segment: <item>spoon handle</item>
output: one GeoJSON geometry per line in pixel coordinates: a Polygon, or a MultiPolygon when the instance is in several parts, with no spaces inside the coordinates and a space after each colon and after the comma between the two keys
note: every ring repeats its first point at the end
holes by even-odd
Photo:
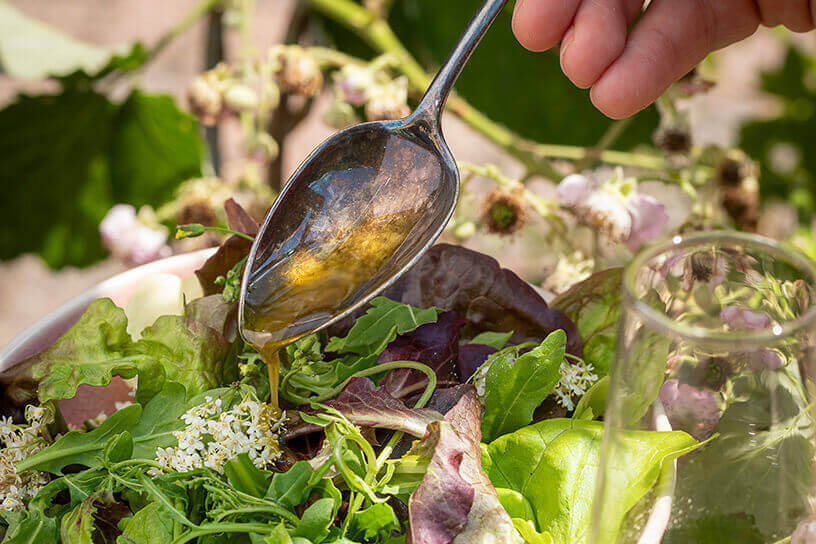
{"type": "Polygon", "coordinates": [[[478,13],[471,22],[443,67],[439,71],[432,82],[414,113],[414,117],[428,117],[438,120],[449,94],[467,62],[487,31],[506,4],[508,0],[486,0],[478,13]]]}

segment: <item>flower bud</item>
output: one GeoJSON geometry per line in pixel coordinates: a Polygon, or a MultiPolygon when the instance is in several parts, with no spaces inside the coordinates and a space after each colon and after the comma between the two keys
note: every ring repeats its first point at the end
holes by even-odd
{"type": "Polygon", "coordinates": [[[489,232],[502,235],[513,234],[525,226],[528,220],[526,207],[520,196],[502,189],[498,189],[489,194],[485,202],[482,221],[489,232]]]}
{"type": "Polygon", "coordinates": [[[476,232],[476,226],[473,221],[468,221],[455,227],[454,231],[454,235],[461,240],[467,239],[473,236],[476,232]]]}
{"type": "Polygon", "coordinates": [[[407,79],[402,77],[393,81],[374,88],[370,93],[370,97],[365,107],[365,113],[366,117],[369,121],[401,119],[409,115],[411,110],[407,104],[407,79]]]}
{"type": "Polygon", "coordinates": [[[181,239],[197,237],[202,235],[206,232],[206,228],[201,224],[195,224],[178,225],[175,235],[175,239],[181,239]]]}
{"type": "Polygon", "coordinates": [[[559,184],[557,188],[557,192],[559,200],[563,205],[571,207],[579,204],[583,199],[587,197],[591,190],[593,189],[592,182],[589,177],[579,174],[573,174],[564,178],[559,184]]]}
{"type": "Polygon", "coordinates": [[[223,110],[223,100],[220,92],[209,78],[205,75],[198,75],[191,83],[188,89],[187,96],[190,108],[192,112],[199,120],[203,125],[214,125],[223,110]]]}
{"type": "Polygon", "coordinates": [[[277,158],[280,151],[279,145],[275,139],[269,134],[265,132],[261,132],[256,135],[254,142],[254,152],[260,154],[264,159],[273,160],[277,158]]]}
{"type": "Polygon", "coordinates": [[[246,85],[240,83],[236,83],[228,87],[224,93],[223,97],[226,107],[236,112],[250,111],[257,109],[259,102],[257,94],[254,90],[246,85]]]}
{"type": "Polygon", "coordinates": [[[688,129],[682,127],[670,126],[659,128],[654,137],[654,142],[657,147],[667,153],[672,154],[679,154],[683,155],[688,154],[691,148],[691,136],[688,129]]]}
{"type": "Polygon", "coordinates": [[[366,68],[354,65],[345,65],[339,73],[337,85],[343,99],[347,103],[353,106],[361,106],[365,104],[369,97],[371,90],[375,88],[376,84],[372,71],[366,68]]]}
{"type": "Polygon", "coordinates": [[[329,126],[336,129],[342,129],[358,122],[358,118],[352,106],[340,99],[334,101],[330,107],[323,113],[322,118],[323,122],[329,126]]]}

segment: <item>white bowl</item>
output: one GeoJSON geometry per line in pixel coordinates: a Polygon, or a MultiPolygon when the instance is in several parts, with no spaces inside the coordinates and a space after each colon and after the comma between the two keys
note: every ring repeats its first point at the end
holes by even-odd
{"type": "MultiPolygon", "coordinates": [[[[183,280],[192,277],[194,273],[216,250],[212,248],[196,252],[178,255],[135,268],[106,280],[56,309],[22,332],[0,351],[0,371],[20,362],[45,349],[73,326],[91,302],[99,298],[110,297],[119,307],[125,307],[138,286],[148,278],[156,274],[173,274],[183,280]]],[[[115,410],[115,402],[127,399],[129,388],[122,379],[115,378],[104,394],[100,394],[99,388],[81,386],[75,398],[60,402],[61,411],[69,424],[78,425],[102,412],[111,413],[115,410]]],[[[659,544],[667,527],[671,511],[676,460],[670,469],[663,472],[658,483],[659,495],[638,544],[659,544]]],[[[656,402],[654,414],[654,430],[671,431],[670,426],[661,405],[656,402]]]]}

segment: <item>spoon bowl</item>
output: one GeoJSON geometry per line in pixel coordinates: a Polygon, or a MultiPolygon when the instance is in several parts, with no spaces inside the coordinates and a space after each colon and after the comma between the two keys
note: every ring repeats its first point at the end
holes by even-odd
{"type": "Polygon", "coordinates": [[[469,57],[508,0],[486,0],[412,115],[402,120],[360,124],[339,132],[316,149],[296,171],[268,213],[253,244],[243,276],[239,313],[239,327],[244,338],[270,358],[280,347],[327,326],[356,310],[397,279],[429,248],[449,222],[459,195],[459,172],[441,131],[440,118],[446,99],[469,57]]]}
{"type": "Polygon", "coordinates": [[[249,257],[242,294],[241,327],[247,341],[257,346],[282,343],[297,338],[341,319],[384,289],[412,265],[436,239],[449,221],[458,198],[459,176],[456,164],[433,119],[412,116],[403,120],[359,124],[342,131],[318,147],[296,172],[267,215],[249,257]]]}

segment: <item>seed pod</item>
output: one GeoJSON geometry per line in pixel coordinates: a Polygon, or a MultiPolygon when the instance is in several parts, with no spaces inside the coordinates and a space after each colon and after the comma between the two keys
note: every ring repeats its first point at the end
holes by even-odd
{"type": "Polygon", "coordinates": [[[525,204],[518,195],[502,189],[497,189],[489,194],[485,202],[482,220],[488,231],[496,234],[505,235],[513,234],[525,226],[528,220],[528,216],[525,204]]]}

